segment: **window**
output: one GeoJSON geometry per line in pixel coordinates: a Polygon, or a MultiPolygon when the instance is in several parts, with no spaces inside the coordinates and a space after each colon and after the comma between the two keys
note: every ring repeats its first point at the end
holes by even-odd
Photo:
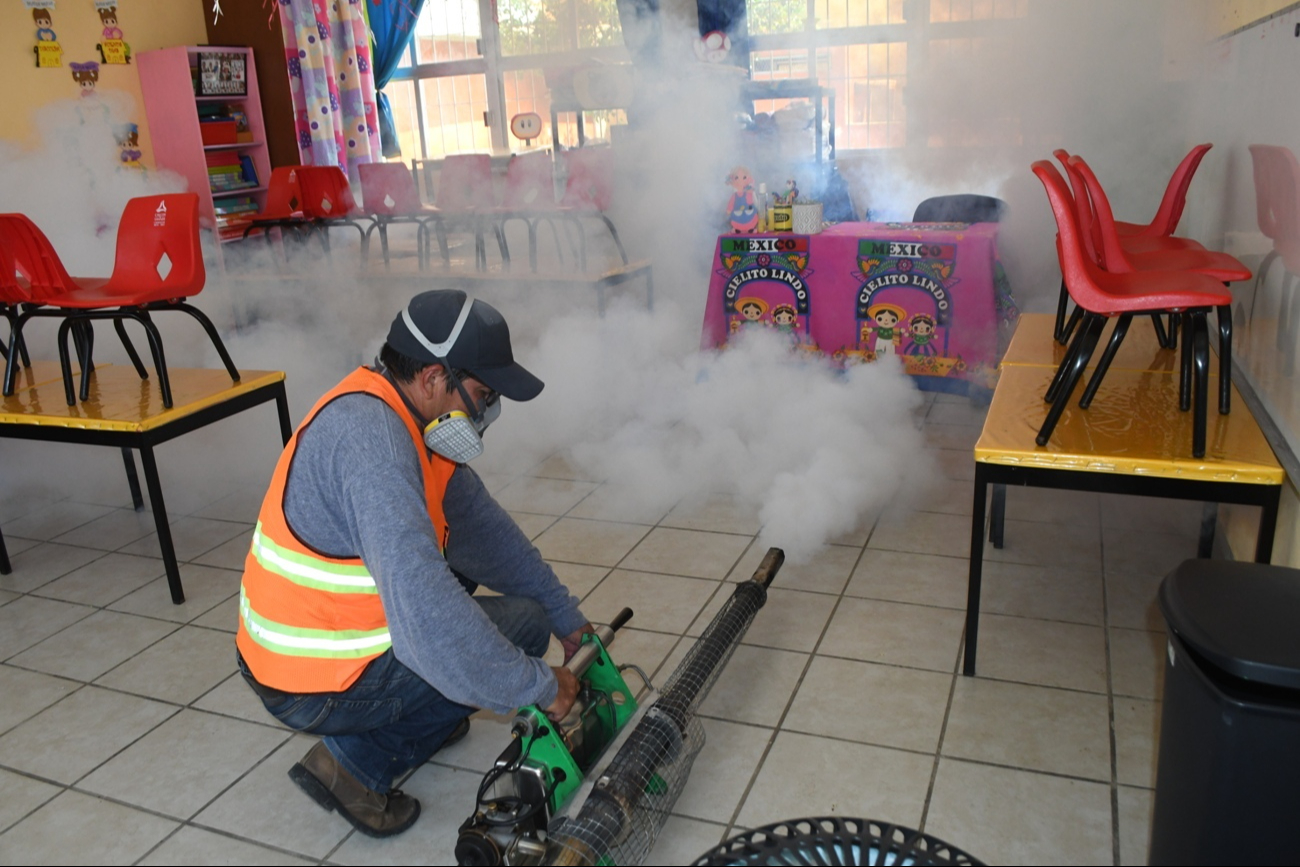
{"type": "MultiPolygon", "coordinates": [[[[450,153],[519,151],[552,146],[552,100],[557,100],[558,141],[567,147],[579,144],[578,115],[564,72],[594,62],[627,62],[615,0],[431,0],[423,5],[413,42],[388,89],[404,157],[440,158],[450,153]],[[507,127],[511,116],[535,111],[543,120],[541,136],[526,143],[512,137],[507,127]]],[[[909,66],[933,76],[934,69],[979,61],[998,52],[998,31],[990,25],[1030,16],[1030,0],[747,0],[751,79],[757,82],[814,81],[834,94],[834,136],[839,149],[1015,144],[1022,139],[1018,116],[971,123],[959,118],[930,119],[923,128],[910,127],[906,101],[909,66]]],[[[582,129],[586,139],[608,139],[626,119],[621,110],[582,111],[582,129]]],[[[787,98],[756,100],[753,111],[772,113],[807,99],[787,98]]]]}
{"type": "MultiPolygon", "coordinates": [[[[433,0],[423,5],[410,47],[387,89],[404,157],[435,158],[458,153],[518,151],[552,146],[551,116],[553,83],[548,81],[546,70],[561,70],[597,61],[626,61],[615,0],[433,0]],[[509,119],[522,112],[537,112],[544,122],[540,137],[524,143],[509,133],[509,119]]],[[[587,139],[608,139],[613,125],[627,122],[621,110],[583,111],[583,130],[587,139]]],[[[578,144],[578,123],[575,111],[558,111],[559,141],[567,146],[578,144]]]]}

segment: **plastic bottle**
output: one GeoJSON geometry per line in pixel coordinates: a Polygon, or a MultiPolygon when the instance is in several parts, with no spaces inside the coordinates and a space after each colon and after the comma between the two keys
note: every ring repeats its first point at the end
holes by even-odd
{"type": "Polygon", "coordinates": [[[755,203],[759,214],[759,218],[756,232],[761,233],[769,232],[768,215],[767,190],[766,183],[761,182],[759,185],[755,203]]]}

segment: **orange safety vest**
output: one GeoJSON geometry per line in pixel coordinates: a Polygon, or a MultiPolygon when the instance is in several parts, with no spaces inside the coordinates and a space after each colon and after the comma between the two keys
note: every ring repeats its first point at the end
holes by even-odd
{"type": "MultiPolygon", "coordinates": [[[[327,558],[301,541],[289,527],[284,514],[286,484],[300,435],[326,405],[345,394],[364,393],[383,399],[404,422],[421,457],[427,453],[419,428],[395,387],[380,374],[360,367],[322,397],[300,425],[280,457],[258,518],[241,585],[237,648],[259,683],[289,693],[343,692],[358,678],[369,662],[391,648],[391,636],[375,582],[361,558],[327,558]]],[[[448,531],[442,505],[443,496],[456,464],[435,454],[422,464],[426,503],[440,549],[445,550],[448,531]]]]}

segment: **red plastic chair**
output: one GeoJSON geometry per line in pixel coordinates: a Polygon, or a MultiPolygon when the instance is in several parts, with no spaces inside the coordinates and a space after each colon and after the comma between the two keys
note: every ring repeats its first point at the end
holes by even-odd
{"type": "MultiPolygon", "coordinates": [[[[206,277],[199,237],[197,196],[194,192],[132,198],[127,204],[118,228],[115,262],[112,276],[106,280],[76,280],[68,278],[47,239],[40,235],[46,249],[33,251],[44,260],[44,276],[32,280],[33,300],[50,307],[25,311],[17,320],[18,334],[27,318],[33,315],[61,316],[59,350],[68,405],[76,404],[66,338],[73,326],[109,318],[122,336],[138,372],[145,376],[144,368],[125,337],[122,321],[129,318],[142,324],[149,341],[164,407],[173,406],[161,337],[150,315],[161,310],[178,310],[192,316],[204,328],[234,382],[241,378],[212,322],[200,311],[185,301],[203,289],[206,277]]],[[[88,400],[92,345],[87,343],[83,360],[81,399],[88,400]]],[[[12,394],[12,365],[6,369],[5,394],[12,394]]]]}
{"type": "Polygon", "coordinates": [[[390,269],[390,255],[387,228],[395,224],[414,224],[417,230],[417,252],[419,268],[423,270],[427,261],[427,222],[438,218],[437,210],[422,203],[413,177],[404,163],[381,162],[360,164],[359,173],[364,207],[373,224],[365,234],[378,231],[386,270],[390,269]]]}
{"type": "Polygon", "coordinates": [[[492,213],[497,203],[490,156],[483,154],[455,154],[447,156],[442,160],[435,203],[437,221],[432,223],[445,266],[450,264],[448,229],[468,231],[475,237],[475,262],[477,270],[487,270],[485,231],[491,228],[496,238],[503,263],[509,267],[510,257],[504,234],[498,225],[492,221],[492,213]]]}
{"type": "MultiPolygon", "coordinates": [[[[548,151],[535,151],[513,156],[507,167],[502,205],[493,211],[493,217],[501,227],[502,235],[511,219],[524,221],[528,234],[530,270],[537,271],[537,228],[543,221],[550,226],[561,265],[565,261],[555,220],[571,221],[570,217],[561,213],[555,196],[554,163],[548,151]]],[[[571,236],[569,242],[576,260],[579,256],[571,236]]],[[[577,227],[581,232],[581,224],[573,221],[577,227]]]]}
{"type": "MultiPolygon", "coordinates": [[[[1089,207],[1085,183],[1069,165],[1070,154],[1065,149],[1056,149],[1052,153],[1066,172],[1073,190],[1077,214],[1084,229],[1083,238],[1086,250],[1100,258],[1095,252],[1101,248],[1100,226],[1084,209],[1089,207]]],[[[1173,236],[1121,235],[1121,245],[1124,250],[1135,253],[1174,249],[1205,250],[1203,246],[1193,239],[1173,236]]],[[[1054,334],[1058,342],[1065,346],[1078,320],[1078,314],[1067,320],[1069,296],[1063,281],[1059,292],[1054,334]]],[[[1160,344],[1173,349],[1176,344],[1176,335],[1167,336],[1157,317],[1153,317],[1160,344]]],[[[1180,216],[1183,205],[1179,202],[1177,207],[1180,216]]],[[[1190,175],[1185,179],[1190,183],[1190,175]]],[[[1167,188],[1166,197],[1170,194],[1167,188]]]]}
{"type": "Polygon", "coordinates": [[[364,260],[368,253],[368,226],[363,225],[362,220],[370,223],[370,219],[355,201],[348,178],[339,166],[303,166],[298,168],[297,174],[302,196],[302,211],[320,237],[326,256],[330,254],[329,228],[340,226],[350,226],[358,231],[364,260]]]}
{"type": "MultiPolygon", "coordinates": [[[[44,234],[29,218],[21,214],[2,214],[0,218],[0,246],[4,261],[0,263],[0,294],[10,326],[10,345],[18,347],[19,353],[7,356],[3,392],[6,396],[13,393],[17,367],[30,364],[22,327],[31,316],[59,316],[57,312],[44,309],[45,305],[82,284],[96,286],[105,283],[104,279],[73,278],[68,275],[57,254],[44,234]]],[[[79,360],[84,370],[89,368],[88,356],[93,342],[93,332],[88,323],[78,325],[74,332],[79,360]]],[[[125,331],[119,328],[118,332],[127,351],[141,376],[148,377],[125,331]]]]}
{"type": "Polygon", "coordinates": [[[311,223],[302,211],[302,195],[298,174],[303,166],[284,166],[274,168],[268,183],[265,205],[262,210],[245,229],[242,237],[246,240],[254,230],[262,231],[268,243],[271,244],[270,228],[293,229],[299,237],[311,231],[311,223]]]}
{"type": "MultiPolygon", "coordinates": [[[[1225,284],[1250,279],[1253,273],[1238,260],[1228,254],[1206,250],[1156,250],[1140,253],[1130,253],[1124,250],[1117,232],[1108,198],[1091,169],[1081,157],[1073,155],[1068,162],[1072,175],[1076,174],[1084,181],[1089,206],[1078,209],[1095,218],[1102,241],[1099,264],[1112,274],[1136,271],[1180,270],[1204,274],[1225,284]]],[[[1229,413],[1231,389],[1232,316],[1230,307],[1220,307],[1217,312],[1219,331],[1220,386],[1219,409],[1221,414],[1229,413]]],[[[1170,346],[1176,341],[1177,319],[1171,318],[1170,346]]],[[[1095,393],[1095,385],[1091,381],[1085,396],[1095,393]]],[[[1100,366],[1093,378],[1098,381],[1104,371],[1100,366]]]]}
{"type": "Polygon", "coordinates": [[[1144,225],[1117,221],[1116,228],[1120,236],[1168,237],[1174,234],[1184,209],[1187,192],[1202,159],[1213,146],[1209,143],[1194,146],[1176,168],[1169,181],[1156,214],[1150,223],[1144,225]]]}
{"type": "MultiPolygon", "coordinates": [[[[1084,312],[1080,326],[1045,398],[1053,403],[1035,441],[1045,446],[1092,355],[1106,319],[1117,316],[1116,329],[1121,341],[1134,314],[1175,311],[1187,317],[1188,327],[1184,338],[1180,384],[1180,409],[1194,408],[1192,456],[1202,458],[1205,452],[1209,354],[1206,314],[1208,308],[1230,306],[1232,294],[1212,277],[1188,271],[1146,271],[1112,272],[1104,270],[1086,254],[1071,194],[1062,176],[1048,161],[1036,161],[1031,168],[1044,185],[1058,228],[1058,252],[1062,273],[1070,295],[1084,312]]],[[[1109,365],[1111,359],[1104,356],[1099,365],[1109,365]]]]}
{"type": "MultiPolygon", "coordinates": [[[[614,153],[609,147],[581,147],[565,151],[563,155],[567,170],[564,194],[560,202],[561,211],[571,219],[598,217],[610,232],[623,264],[627,264],[629,259],[614,224],[606,214],[613,202],[615,172],[614,153]]],[[[584,233],[580,232],[581,267],[585,270],[586,262],[584,233]]]]}

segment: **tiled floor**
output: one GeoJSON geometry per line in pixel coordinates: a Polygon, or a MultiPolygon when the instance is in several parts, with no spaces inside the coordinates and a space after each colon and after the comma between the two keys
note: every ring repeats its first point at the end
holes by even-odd
{"type": "MultiPolygon", "coordinates": [[[[742,828],[824,813],[876,818],[926,830],[992,863],[1142,863],[1145,857],[1161,690],[1163,637],[1153,598],[1159,577],[1194,551],[1200,505],[1021,489],[1009,495],[1005,550],[988,553],[979,678],[958,676],[963,628],[971,457],[981,413],[964,401],[929,397],[917,419],[944,474],[923,511],[892,513],[843,537],[811,563],[785,566],[752,628],[703,708],[708,742],[649,863],[685,863],[742,828]]],[[[426,812],[412,830],[386,842],[365,838],[300,794],[285,773],[312,741],[276,726],[233,671],[233,634],[240,567],[260,495],[258,490],[169,492],[188,602],[171,606],[147,513],[72,498],[53,486],[0,514],[15,566],[0,590],[0,863],[448,863],[457,825],[470,813],[479,777],[507,741],[507,719],[480,715],[467,738],[415,772],[403,787],[423,800],[426,812]]],[[[728,502],[682,503],[663,514],[570,469],[559,456],[532,468],[513,468],[488,450],[483,476],[598,621],[631,604],[637,615],[612,648],[614,656],[664,678],[723,602],[728,582],[748,578],[760,558],[755,514],[728,502]]]]}

